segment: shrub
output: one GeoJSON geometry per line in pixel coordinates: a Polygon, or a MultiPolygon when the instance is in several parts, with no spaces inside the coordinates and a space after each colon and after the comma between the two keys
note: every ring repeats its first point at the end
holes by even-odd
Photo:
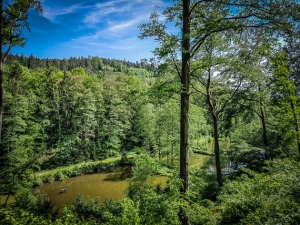
{"type": "Polygon", "coordinates": [[[57,171],[54,176],[55,180],[60,181],[64,180],[66,178],[65,174],[61,171],[57,171]]]}
{"type": "Polygon", "coordinates": [[[53,175],[51,174],[49,175],[47,175],[43,180],[44,183],[51,183],[55,180],[53,175]]]}
{"type": "Polygon", "coordinates": [[[107,200],[102,204],[100,204],[98,199],[94,199],[89,201],[84,201],[82,194],[77,197],[76,203],[73,205],[72,210],[78,217],[84,217],[85,220],[96,219],[98,224],[127,224],[129,225],[140,224],[139,216],[135,207],[135,205],[132,200],[128,199],[124,199],[117,201],[111,199],[107,200]]]}
{"type": "Polygon", "coordinates": [[[223,188],[218,198],[219,200],[222,218],[221,224],[299,224],[300,218],[300,200],[299,196],[300,188],[300,176],[300,163],[294,160],[287,159],[283,160],[273,160],[266,169],[269,173],[258,173],[247,169],[243,169],[244,173],[237,181],[227,183],[223,188]]]}
{"type": "Polygon", "coordinates": [[[82,172],[85,173],[93,173],[94,171],[94,166],[91,164],[85,164],[81,169],[82,172]]]}
{"type": "Polygon", "coordinates": [[[33,186],[39,186],[43,184],[42,178],[40,177],[36,177],[38,176],[34,177],[33,186]]]}
{"type": "Polygon", "coordinates": [[[43,218],[44,217],[34,215],[34,214],[25,210],[17,208],[5,207],[7,208],[1,208],[0,211],[0,218],[1,224],[10,225],[24,224],[29,225],[49,225],[53,224],[51,220],[43,218]]]}

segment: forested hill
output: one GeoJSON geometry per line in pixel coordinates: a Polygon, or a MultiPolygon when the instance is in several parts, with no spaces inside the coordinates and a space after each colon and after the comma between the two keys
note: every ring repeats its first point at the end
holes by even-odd
{"type": "Polygon", "coordinates": [[[30,159],[44,154],[51,158],[42,164],[42,168],[47,168],[89,160],[94,160],[116,155],[123,151],[130,151],[135,147],[148,146],[147,149],[154,150],[156,136],[154,127],[155,120],[150,122],[148,116],[157,117],[153,111],[156,106],[152,105],[150,99],[145,93],[152,85],[155,74],[155,66],[153,61],[142,60],[134,63],[112,59],[106,59],[97,57],[60,59],[42,59],[32,56],[28,57],[15,55],[9,55],[4,68],[5,82],[5,92],[4,96],[5,102],[3,117],[3,128],[1,146],[1,161],[13,160],[22,156],[27,163],[30,159]]]}
{"type": "Polygon", "coordinates": [[[106,73],[111,74],[116,72],[120,72],[126,74],[133,74],[137,76],[146,77],[151,77],[155,76],[156,63],[154,58],[148,59],[141,59],[140,61],[132,62],[125,60],[121,60],[105,58],[100,57],[96,56],[82,57],[73,57],[60,59],[56,58],[40,58],[36,57],[32,54],[28,56],[21,55],[17,55],[9,54],[6,60],[6,64],[9,65],[14,61],[18,61],[21,65],[29,69],[46,68],[57,68],[61,70],[70,71],[75,68],[82,67],[88,75],[97,74],[101,71],[105,71],[106,73]]]}

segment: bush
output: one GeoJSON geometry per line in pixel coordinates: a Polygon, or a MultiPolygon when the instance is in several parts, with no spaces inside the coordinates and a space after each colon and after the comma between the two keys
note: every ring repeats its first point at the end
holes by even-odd
{"type": "Polygon", "coordinates": [[[81,169],[82,173],[93,173],[94,171],[94,165],[90,164],[85,164],[81,169]]]}
{"type": "Polygon", "coordinates": [[[226,153],[229,161],[230,161],[232,165],[232,169],[236,171],[240,169],[241,167],[246,166],[246,167],[256,171],[262,171],[263,165],[264,167],[265,154],[263,150],[264,149],[257,148],[250,145],[244,142],[236,142],[238,143],[234,143],[231,147],[231,150],[226,153]]]}
{"type": "Polygon", "coordinates": [[[123,199],[118,201],[112,200],[107,200],[102,204],[100,204],[98,199],[94,199],[89,201],[84,201],[84,197],[80,194],[77,198],[76,203],[73,205],[72,210],[78,217],[83,217],[87,220],[94,219],[96,220],[98,224],[126,224],[131,225],[139,224],[139,217],[137,211],[133,202],[129,199],[123,199]]]}
{"type": "Polygon", "coordinates": [[[223,188],[218,198],[220,205],[222,219],[220,224],[294,224],[299,224],[300,218],[300,199],[299,195],[300,191],[300,176],[300,166],[299,162],[295,160],[286,159],[284,160],[276,160],[269,162],[269,166],[267,167],[268,173],[258,173],[247,169],[243,169],[244,173],[237,181],[227,183],[223,188]]]}
{"type": "Polygon", "coordinates": [[[40,177],[34,177],[33,186],[39,186],[43,184],[42,178],[40,177]]]}
{"type": "Polygon", "coordinates": [[[64,180],[66,177],[66,175],[61,171],[57,171],[54,176],[55,180],[60,181],[64,180]]]}
{"type": "Polygon", "coordinates": [[[51,174],[49,175],[47,175],[43,180],[44,183],[51,183],[55,180],[53,175],[51,174]]]}
{"type": "Polygon", "coordinates": [[[188,214],[190,218],[191,224],[201,224],[210,225],[219,224],[220,219],[220,215],[213,210],[213,204],[211,207],[199,205],[200,204],[193,203],[191,206],[189,211],[188,214]]]}
{"type": "Polygon", "coordinates": [[[76,176],[81,175],[81,171],[80,168],[78,168],[77,166],[75,167],[74,168],[70,170],[70,175],[68,175],[72,177],[76,176]]]}
{"type": "Polygon", "coordinates": [[[25,188],[20,188],[17,193],[16,196],[15,207],[20,208],[28,211],[31,212],[36,215],[48,216],[48,215],[52,214],[53,207],[54,205],[49,199],[46,195],[40,193],[39,190],[33,192],[29,189],[25,188]]]}
{"type": "Polygon", "coordinates": [[[23,209],[17,208],[5,207],[7,208],[0,208],[0,218],[1,224],[10,225],[18,225],[16,224],[24,225],[22,224],[31,225],[49,225],[53,224],[51,220],[49,219],[44,218],[40,216],[37,216],[30,212],[23,209]]]}

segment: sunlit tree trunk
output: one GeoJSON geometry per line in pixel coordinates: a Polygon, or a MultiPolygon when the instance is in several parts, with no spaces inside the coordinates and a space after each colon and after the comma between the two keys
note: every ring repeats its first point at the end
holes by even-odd
{"type": "Polygon", "coordinates": [[[299,131],[298,118],[296,112],[294,101],[291,99],[290,101],[293,115],[295,128],[297,141],[297,146],[299,154],[300,154],[300,142],[299,131]]]}
{"type": "Polygon", "coordinates": [[[4,98],[3,87],[3,52],[2,54],[3,47],[2,49],[3,43],[3,0],[1,0],[0,11],[0,141],[1,143],[2,131],[2,123],[3,105],[4,98]]]}
{"type": "MultiPolygon", "coordinates": [[[[191,59],[190,52],[190,0],[182,0],[183,5],[182,20],[183,24],[182,29],[182,55],[181,88],[182,88],[181,93],[181,101],[180,124],[180,177],[183,181],[183,185],[180,190],[182,195],[185,196],[189,189],[189,126],[188,122],[189,112],[189,100],[190,64],[190,57],[191,59]]],[[[185,225],[189,224],[189,218],[181,212],[181,218],[180,216],[181,223],[185,225]]]]}

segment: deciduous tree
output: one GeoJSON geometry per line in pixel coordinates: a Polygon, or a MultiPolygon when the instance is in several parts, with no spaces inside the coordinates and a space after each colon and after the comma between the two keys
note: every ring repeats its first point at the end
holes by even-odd
{"type": "Polygon", "coordinates": [[[28,18],[28,13],[30,8],[35,8],[37,12],[43,13],[43,11],[40,0],[12,0],[6,4],[1,0],[0,3],[0,142],[1,140],[2,121],[3,107],[4,98],[3,83],[3,65],[6,58],[12,47],[18,45],[23,47],[25,43],[25,39],[23,36],[22,32],[24,28],[29,29],[28,18]]]}

